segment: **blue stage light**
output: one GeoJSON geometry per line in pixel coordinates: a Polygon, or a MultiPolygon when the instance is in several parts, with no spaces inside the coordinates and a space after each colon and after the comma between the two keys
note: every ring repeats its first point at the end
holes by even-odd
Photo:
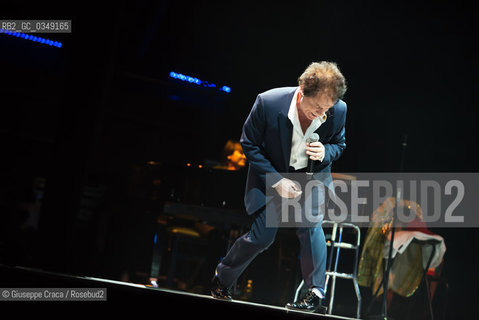
{"type": "Polygon", "coordinates": [[[221,90],[228,93],[231,91],[231,88],[227,87],[229,86],[224,86],[219,90],[221,90]]]}
{"type": "MultiPolygon", "coordinates": [[[[207,82],[208,81],[203,81],[195,77],[193,77],[185,75],[171,71],[169,74],[171,78],[177,79],[183,81],[185,81],[192,84],[201,85],[208,88],[214,88],[218,87],[215,84],[207,82]]],[[[222,87],[218,89],[223,92],[230,93],[232,88],[225,86],[222,87]]]]}
{"type": "Polygon", "coordinates": [[[54,41],[50,39],[39,37],[27,34],[20,32],[13,32],[8,30],[0,29],[0,34],[3,34],[13,36],[19,38],[36,42],[47,45],[54,46],[59,48],[62,47],[62,43],[57,41],[54,41]]]}

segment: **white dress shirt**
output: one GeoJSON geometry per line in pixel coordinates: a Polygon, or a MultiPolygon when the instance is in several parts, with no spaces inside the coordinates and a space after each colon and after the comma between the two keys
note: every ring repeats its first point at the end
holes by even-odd
{"type": "MultiPolygon", "coordinates": [[[[288,114],[289,119],[293,125],[292,141],[291,148],[291,152],[290,161],[289,165],[297,170],[307,167],[309,157],[306,153],[306,144],[311,134],[319,128],[321,124],[325,122],[327,118],[326,114],[314,119],[311,123],[304,134],[301,125],[299,121],[298,112],[296,104],[299,91],[299,86],[295,93],[291,102],[288,114]]],[[[323,153],[323,159],[320,159],[321,161],[325,158],[323,153]]]]}

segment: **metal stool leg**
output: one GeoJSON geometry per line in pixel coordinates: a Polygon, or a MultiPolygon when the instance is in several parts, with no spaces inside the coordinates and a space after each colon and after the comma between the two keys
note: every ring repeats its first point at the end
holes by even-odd
{"type": "Polygon", "coordinates": [[[357,277],[357,272],[359,256],[360,236],[360,229],[356,225],[355,229],[357,234],[356,243],[355,254],[355,258],[353,276],[353,282],[357,298],[357,312],[356,316],[359,320],[361,313],[361,306],[362,300],[357,277]]]}
{"type": "Polygon", "coordinates": [[[295,293],[295,296],[293,301],[297,301],[299,296],[299,292],[300,292],[304,284],[304,280],[302,280],[295,293]]]}
{"type": "MultiPolygon", "coordinates": [[[[338,245],[336,251],[335,263],[332,277],[331,292],[328,311],[328,314],[332,314],[334,302],[335,294],[336,275],[337,271],[339,258],[340,248],[340,246],[342,242],[343,226],[340,226],[339,231],[339,236],[338,245]]],[[[332,249],[331,252],[333,251],[332,249]]]]}
{"type": "Polygon", "coordinates": [[[328,266],[326,272],[325,286],[324,290],[326,296],[327,293],[330,276],[329,272],[330,274],[332,267],[332,260],[334,252],[334,243],[336,242],[337,226],[338,224],[334,221],[331,235],[330,246],[331,247],[328,258],[328,266]]]}
{"type": "Polygon", "coordinates": [[[357,307],[356,316],[359,320],[361,312],[361,296],[358,283],[357,278],[354,278],[353,281],[356,294],[358,302],[357,303],[357,307]]]}

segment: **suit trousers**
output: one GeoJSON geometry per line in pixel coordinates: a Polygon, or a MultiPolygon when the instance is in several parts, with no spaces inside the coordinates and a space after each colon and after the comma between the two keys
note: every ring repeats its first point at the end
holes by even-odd
{"type": "MultiPolygon", "coordinates": [[[[279,225],[271,224],[271,212],[275,210],[278,214],[281,209],[281,198],[278,196],[267,205],[254,214],[255,218],[249,231],[237,239],[224,258],[217,266],[215,273],[222,285],[226,287],[231,287],[254,258],[269,247],[274,241],[279,225]]],[[[296,228],[296,233],[299,239],[300,245],[300,263],[303,280],[306,287],[311,288],[316,287],[324,294],[325,279],[327,252],[326,242],[322,226],[323,214],[321,218],[313,223],[298,225],[296,228]]],[[[304,201],[303,203],[303,214],[304,216],[304,201]]]]}

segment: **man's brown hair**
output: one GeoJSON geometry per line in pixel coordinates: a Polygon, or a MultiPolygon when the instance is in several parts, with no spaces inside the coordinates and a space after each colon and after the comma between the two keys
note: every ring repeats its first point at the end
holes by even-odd
{"type": "Polygon", "coordinates": [[[335,101],[342,98],[347,90],[346,81],[339,69],[336,63],[332,62],[323,61],[321,62],[312,62],[298,79],[298,83],[303,88],[302,90],[305,96],[311,97],[315,96],[319,93],[326,93],[335,101]]]}

